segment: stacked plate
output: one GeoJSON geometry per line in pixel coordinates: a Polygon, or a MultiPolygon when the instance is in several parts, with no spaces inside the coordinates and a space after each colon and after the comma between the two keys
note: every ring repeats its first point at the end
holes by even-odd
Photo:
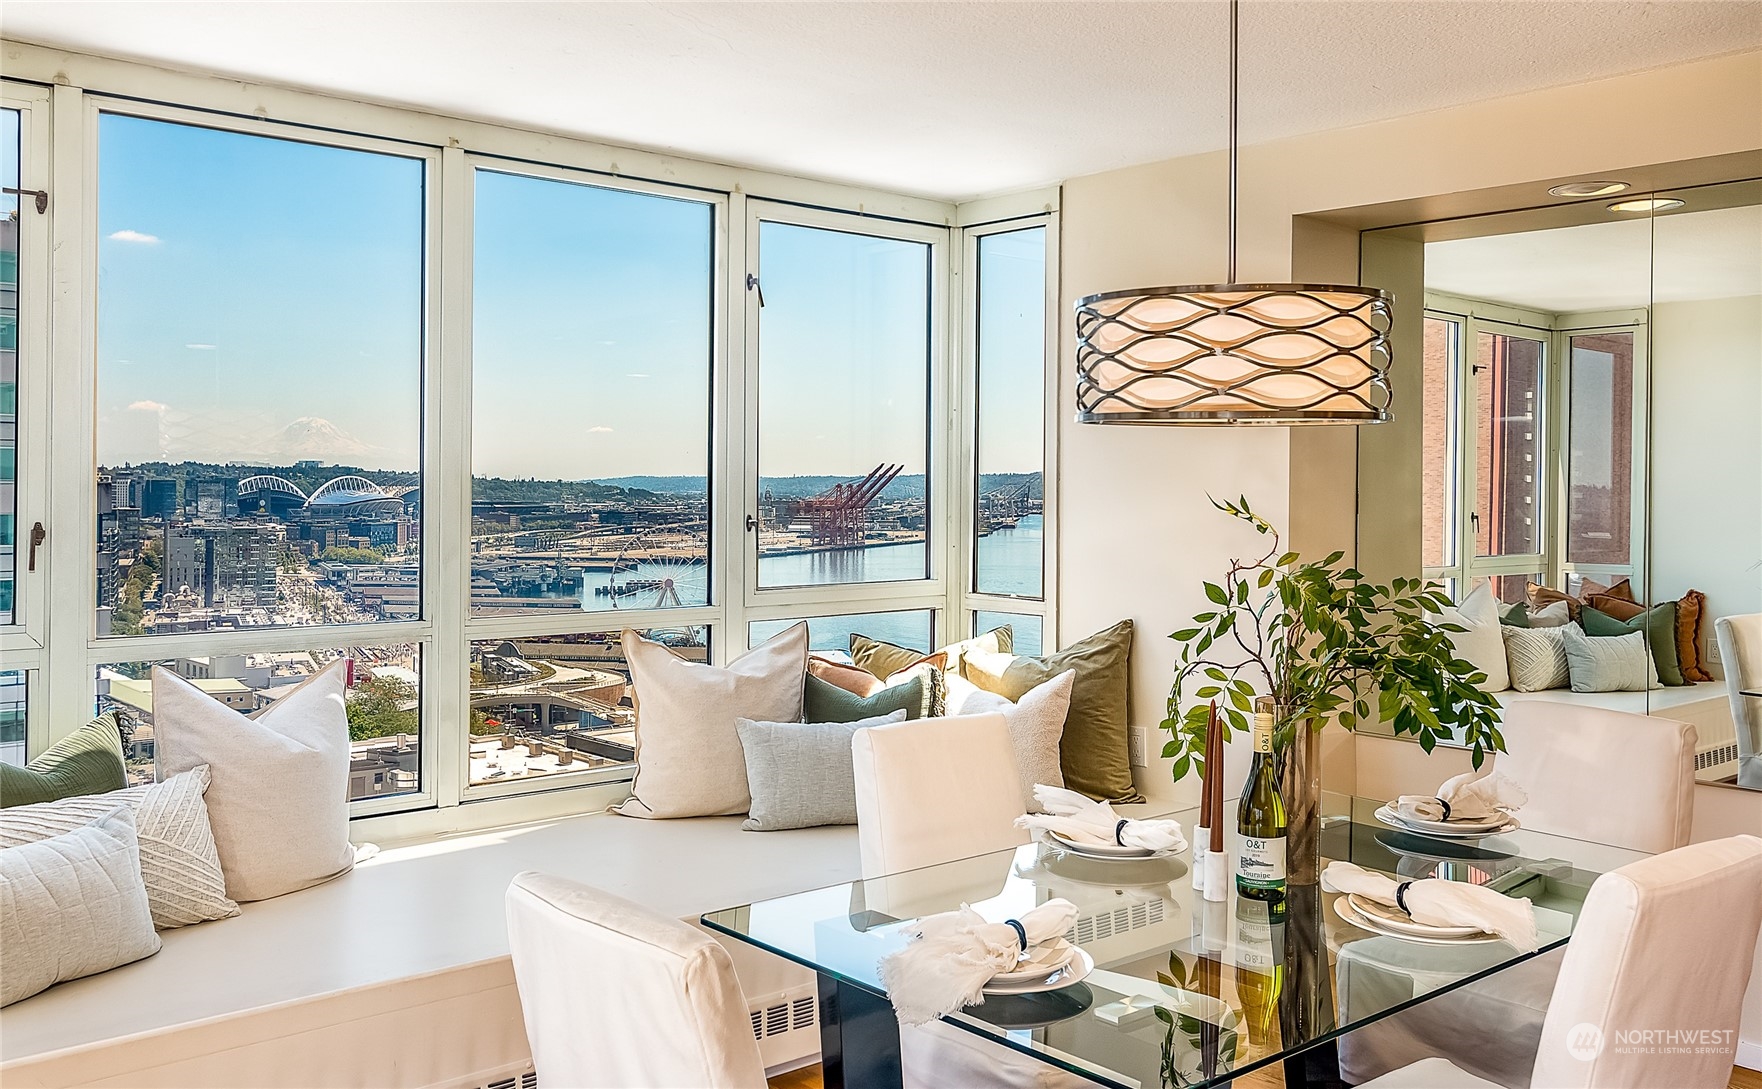
{"type": "Polygon", "coordinates": [[[1377,809],[1374,815],[1380,822],[1395,828],[1443,838],[1472,839],[1513,831],[1521,827],[1516,817],[1502,811],[1489,818],[1479,819],[1458,819],[1435,821],[1407,818],[1400,814],[1396,803],[1390,802],[1377,809]]]}
{"type": "Polygon", "coordinates": [[[1378,935],[1427,944],[1462,945],[1496,942],[1503,939],[1473,927],[1440,926],[1419,922],[1397,907],[1357,894],[1348,894],[1337,898],[1334,905],[1336,914],[1351,925],[1378,935]]]}
{"type": "Polygon", "coordinates": [[[1086,952],[1061,937],[1030,949],[1024,958],[1011,971],[994,976],[983,988],[985,994],[1012,995],[1031,994],[1059,989],[1079,982],[1093,970],[1094,962],[1086,952]]]}
{"type": "Polygon", "coordinates": [[[1060,835],[1056,832],[1046,831],[1046,839],[1062,850],[1081,857],[1102,860],[1132,859],[1137,860],[1158,857],[1166,857],[1176,852],[1165,852],[1161,855],[1148,849],[1109,844],[1083,843],[1060,835]]]}

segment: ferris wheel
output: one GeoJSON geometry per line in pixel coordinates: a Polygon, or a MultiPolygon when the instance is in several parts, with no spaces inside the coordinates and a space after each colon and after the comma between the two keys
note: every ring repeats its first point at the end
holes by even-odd
{"type": "MultiPolygon", "coordinates": [[[[627,539],[616,557],[613,572],[603,593],[609,607],[623,611],[685,608],[707,605],[709,598],[708,538],[701,526],[645,530],[627,539]]],[[[665,634],[690,642],[701,639],[705,631],[702,625],[666,629],[665,634]]]]}

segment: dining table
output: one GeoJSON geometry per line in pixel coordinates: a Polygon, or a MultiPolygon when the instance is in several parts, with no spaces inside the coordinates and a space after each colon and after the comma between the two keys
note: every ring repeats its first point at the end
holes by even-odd
{"type": "MultiPolygon", "coordinates": [[[[824,1085],[829,1089],[891,1089],[901,1085],[899,1024],[882,983],[880,961],[905,945],[915,920],[968,905],[989,921],[1003,923],[1057,897],[1075,904],[1078,917],[1066,935],[1094,965],[1072,983],[1032,993],[990,994],[942,1019],[1029,1060],[1117,1089],[1220,1086],[1260,1069],[1281,1065],[1286,1087],[1340,1085],[1337,1046],[1344,1035],[1522,964],[1569,942],[1590,886],[1601,874],[1645,857],[1643,853],[1520,827],[1474,839],[1414,832],[1389,821],[1388,800],[1323,793],[1319,838],[1320,866],[1339,859],[1406,881],[1434,878],[1478,884],[1533,903],[1540,941],[1532,951],[1487,936],[1459,941],[1413,939],[1364,929],[1318,883],[1290,884],[1279,903],[1237,896],[1233,884],[1219,900],[1195,889],[1190,855],[1096,859],[1043,839],[1012,849],[730,907],[701,916],[706,928],[808,967],[817,975],[824,1085]]],[[[1157,814],[1194,829],[1197,808],[1157,814]]]]}

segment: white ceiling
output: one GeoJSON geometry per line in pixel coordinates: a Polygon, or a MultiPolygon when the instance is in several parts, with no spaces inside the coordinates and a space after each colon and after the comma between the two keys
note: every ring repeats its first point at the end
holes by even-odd
{"type": "Polygon", "coordinates": [[[1664,303],[1762,294],[1762,207],[1750,206],[1659,216],[1655,226],[1646,216],[1539,231],[1427,243],[1425,250],[1426,286],[1431,290],[1556,313],[1565,313],[1647,306],[1652,302],[1664,303]]]}
{"type": "MultiPolygon", "coordinates": [[[[8,38],[134,58],[792,173],[958,200],[1220,147],[1224,144],[1225,6],[1222,2],[704,3],[91,2],[7,0],[0,29],[8,38]]],[[[1414,113],[1762,46],[1762,1],[1630,2],[1623,0],[1387,0],[1380,2],[1245,0],[1242,16],[1244,140],[1252,142],[1414,113]]]]}

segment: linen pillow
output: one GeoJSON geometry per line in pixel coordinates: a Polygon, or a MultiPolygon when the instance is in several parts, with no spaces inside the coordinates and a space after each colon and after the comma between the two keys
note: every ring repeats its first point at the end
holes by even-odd
{"type": "Polygon", "coordinates": [[[1469,662],[1487,677],[1482,687],[1486,692],[1499,692],[1510,688],[1505,646],[1500,633],[1499,604],[1488,581],[1480,579],[1458,605],[1441,610],[1436,623],[1457,625],[1467,630],[1460,632],[1445,632],[1455,648],[1456,656],[1469,662]]]}
{"type": "Polygon", "coordinates": [[[1659,679],[1667,687],[1678,687],[1686,684],[1678,663],[1676,646],[1677,632],[1676,602],[1663,602],[1626,621],[1619,620],[1597,609],[1588,607],[1581,612],[1581,622],[1587,635],[1595,637],[1621,636],[1636,631],[1644,631],[1659,679]]]}
{"type": "Polygon", "coordinates": [[[849,722],[760,722],[741,718],[736,724],[752,800],[748,819],[741,824],[744,831],[770,831],[858,823],[851,740],[858,729],[902,721],[907,717],[903,709],[849,722]]]}
{"type": "Polygon", "coordinates": [[[1028,692],[1069,669],[1076,672],[1068,712],[1060,742],[1061,767],[1066,787],[1100,800],[1123,803],[1144,801],[1132,782],[1128,744],[1130,656],[1134,622],[1125,620],[1054,653],[1034,657],[970,651],[964,658],[962,674],[978,687],[1019,702],[1028,692]]]}
{"type": "Polygon", "coordinates": [[[155,929],[164,930],[240,914],[238,904],[226,896],[225,881],[203,797],[210,784],[210,767],[203,765],[160,782],[109,792],[13,808],[0,814],[0,849],[8,849],[61,835],[94,822],[121,807],[128,808],[134,819],[142,877],[155,929]]]}
{"type": "Polygon", "coordinates": [[[334,879],[352,869],[356,854],[350,843],[347,799],[350,741],[345,701],[348,659],[341,659],[300,683],[269,706],[246,716],[224,705],[173,672],[157,666],[152,673],[156,756],[159,777],[168,778],[206,764],[212,778],[204,799],[229,898],[239,902],[268,899],[334,879]]]}
{"type": "Polygon", "coordinates": [[[1643,631],[1621,636],[1592,638],[1574,626],[1564,630],[1564,648],[1568,661],[1571,691],[1579,693],[1641,691],[1658,687],[1658,677],[1643,631]]]}
{"type": "Polygon", "coordinates": [[[802,720],[811,723],[846,723],[899,710],[906,719],[941,717],[945,704],[943,671],[924,666],[901,675],[896,683],[881,685],[869,696],[859,696],[823,679],[811,672],[807,675],[802,720]]]}
{"type": "Polygon", "coordinates": [[[808,671],[811,675],[861,697],[872,695],[883,687],[883,681],[863,668],[810,654],[808,661],[808,671]]]}
{"type": "Polygon", "coordinates": [[[99,794],[120,789],[127,786],[121,736],[114,712],[104,714],[51,746],[23,767],[0,763],[0,808],[46,802],[80,795],[99,794]]]}
{"type": "Polygon", "coordinates": [[[1591,597],[1604,596],[1630,603],[1637,603],[1629,578],[1624,578],[1612,585],[1606,586],[1590,579],[1582,580],[1578,596],[1588,604],[1591,597]]]}
{"type": "Polygon", "coordinates": [[[1587,595],[1584,600],[1585,604],[1618,620],[1625,621],[1630,620],[1645,611],[1645,606],[1626,599],[1606,594],[1587,595]]]}
{"type": "Polygon", "coordinates": [[[1565,687],[1570,684],[1570,674],[1564,647],[1565,627],[1525,628],[1507,625],[1501,629],[1507,652],[1509,676],[1512,688],[1522,692],[1533,692],[1565,687]]]}
{"type": "Polygon", "coordinates": [[[1677,602],[1677,627],[1676,638],[1678,651],[1679,667],[1686,681],[1693,683],[1712,681],[1715,677],[1705,668],[1702,655],[1701,621],[1706,609],[1706,597],[1702,592],[1691,590],[1677,602]]]}
{"type": "Polygon", "coordinates": [[[723,667],[686,661],[668,648],[627,629],[621,638],[636,695],[636,774],[631,797],[614,812],[643,819],[747,814],[751,801],[736,720],[795,722],[801,721],[809,639],[806,622],[796,624],[723,667]]]}
{"type": "Polygon", "coordinates": [[[1582,603],[1573,596],[1549,587],[1530,582],[1526,584],[1526,597],[1532,610],[1539,609],[1558,602],[1565,602],[1572,620],[1577,620],[1582,603]]]}
{"type": "Polygon", "coordinates": [[[1008,653],[1013,650],[1013,627],[1004,625],[973,638],[946,645],[929,655],[855,633],[850,636],[849,649],[853,662],[880,678],[886,678],[920,663],[927,663],[954,673],[960,673],[965,655],[971,652],[1008,653]]]}
{"type": "Polygon", "coordinates": [[[120,806],[92,823],[43,840],[0,851],[0,947],[5,950],[5,971],[0,974],[0,1006],[13,1004],[60,982],[98,973],[157,953],[162,942],[153,926],[142,878],[133,818],[127,807],[120,806]]]}
{"type": "Polygon", "coordinates": [[[1034,785],[1065,786],[1060,761],[1060,746],[1076,677],[1076,670],[1069,670],[1033,688],[1015,702],[961,680],[959,688],[962,702],[956,707],[952,701],[957,688],[951,680],[950,717],[997,713],[1005,718],[1023,791],[1025,812],[1043,812],[1034,795],[1034,785]]]}

